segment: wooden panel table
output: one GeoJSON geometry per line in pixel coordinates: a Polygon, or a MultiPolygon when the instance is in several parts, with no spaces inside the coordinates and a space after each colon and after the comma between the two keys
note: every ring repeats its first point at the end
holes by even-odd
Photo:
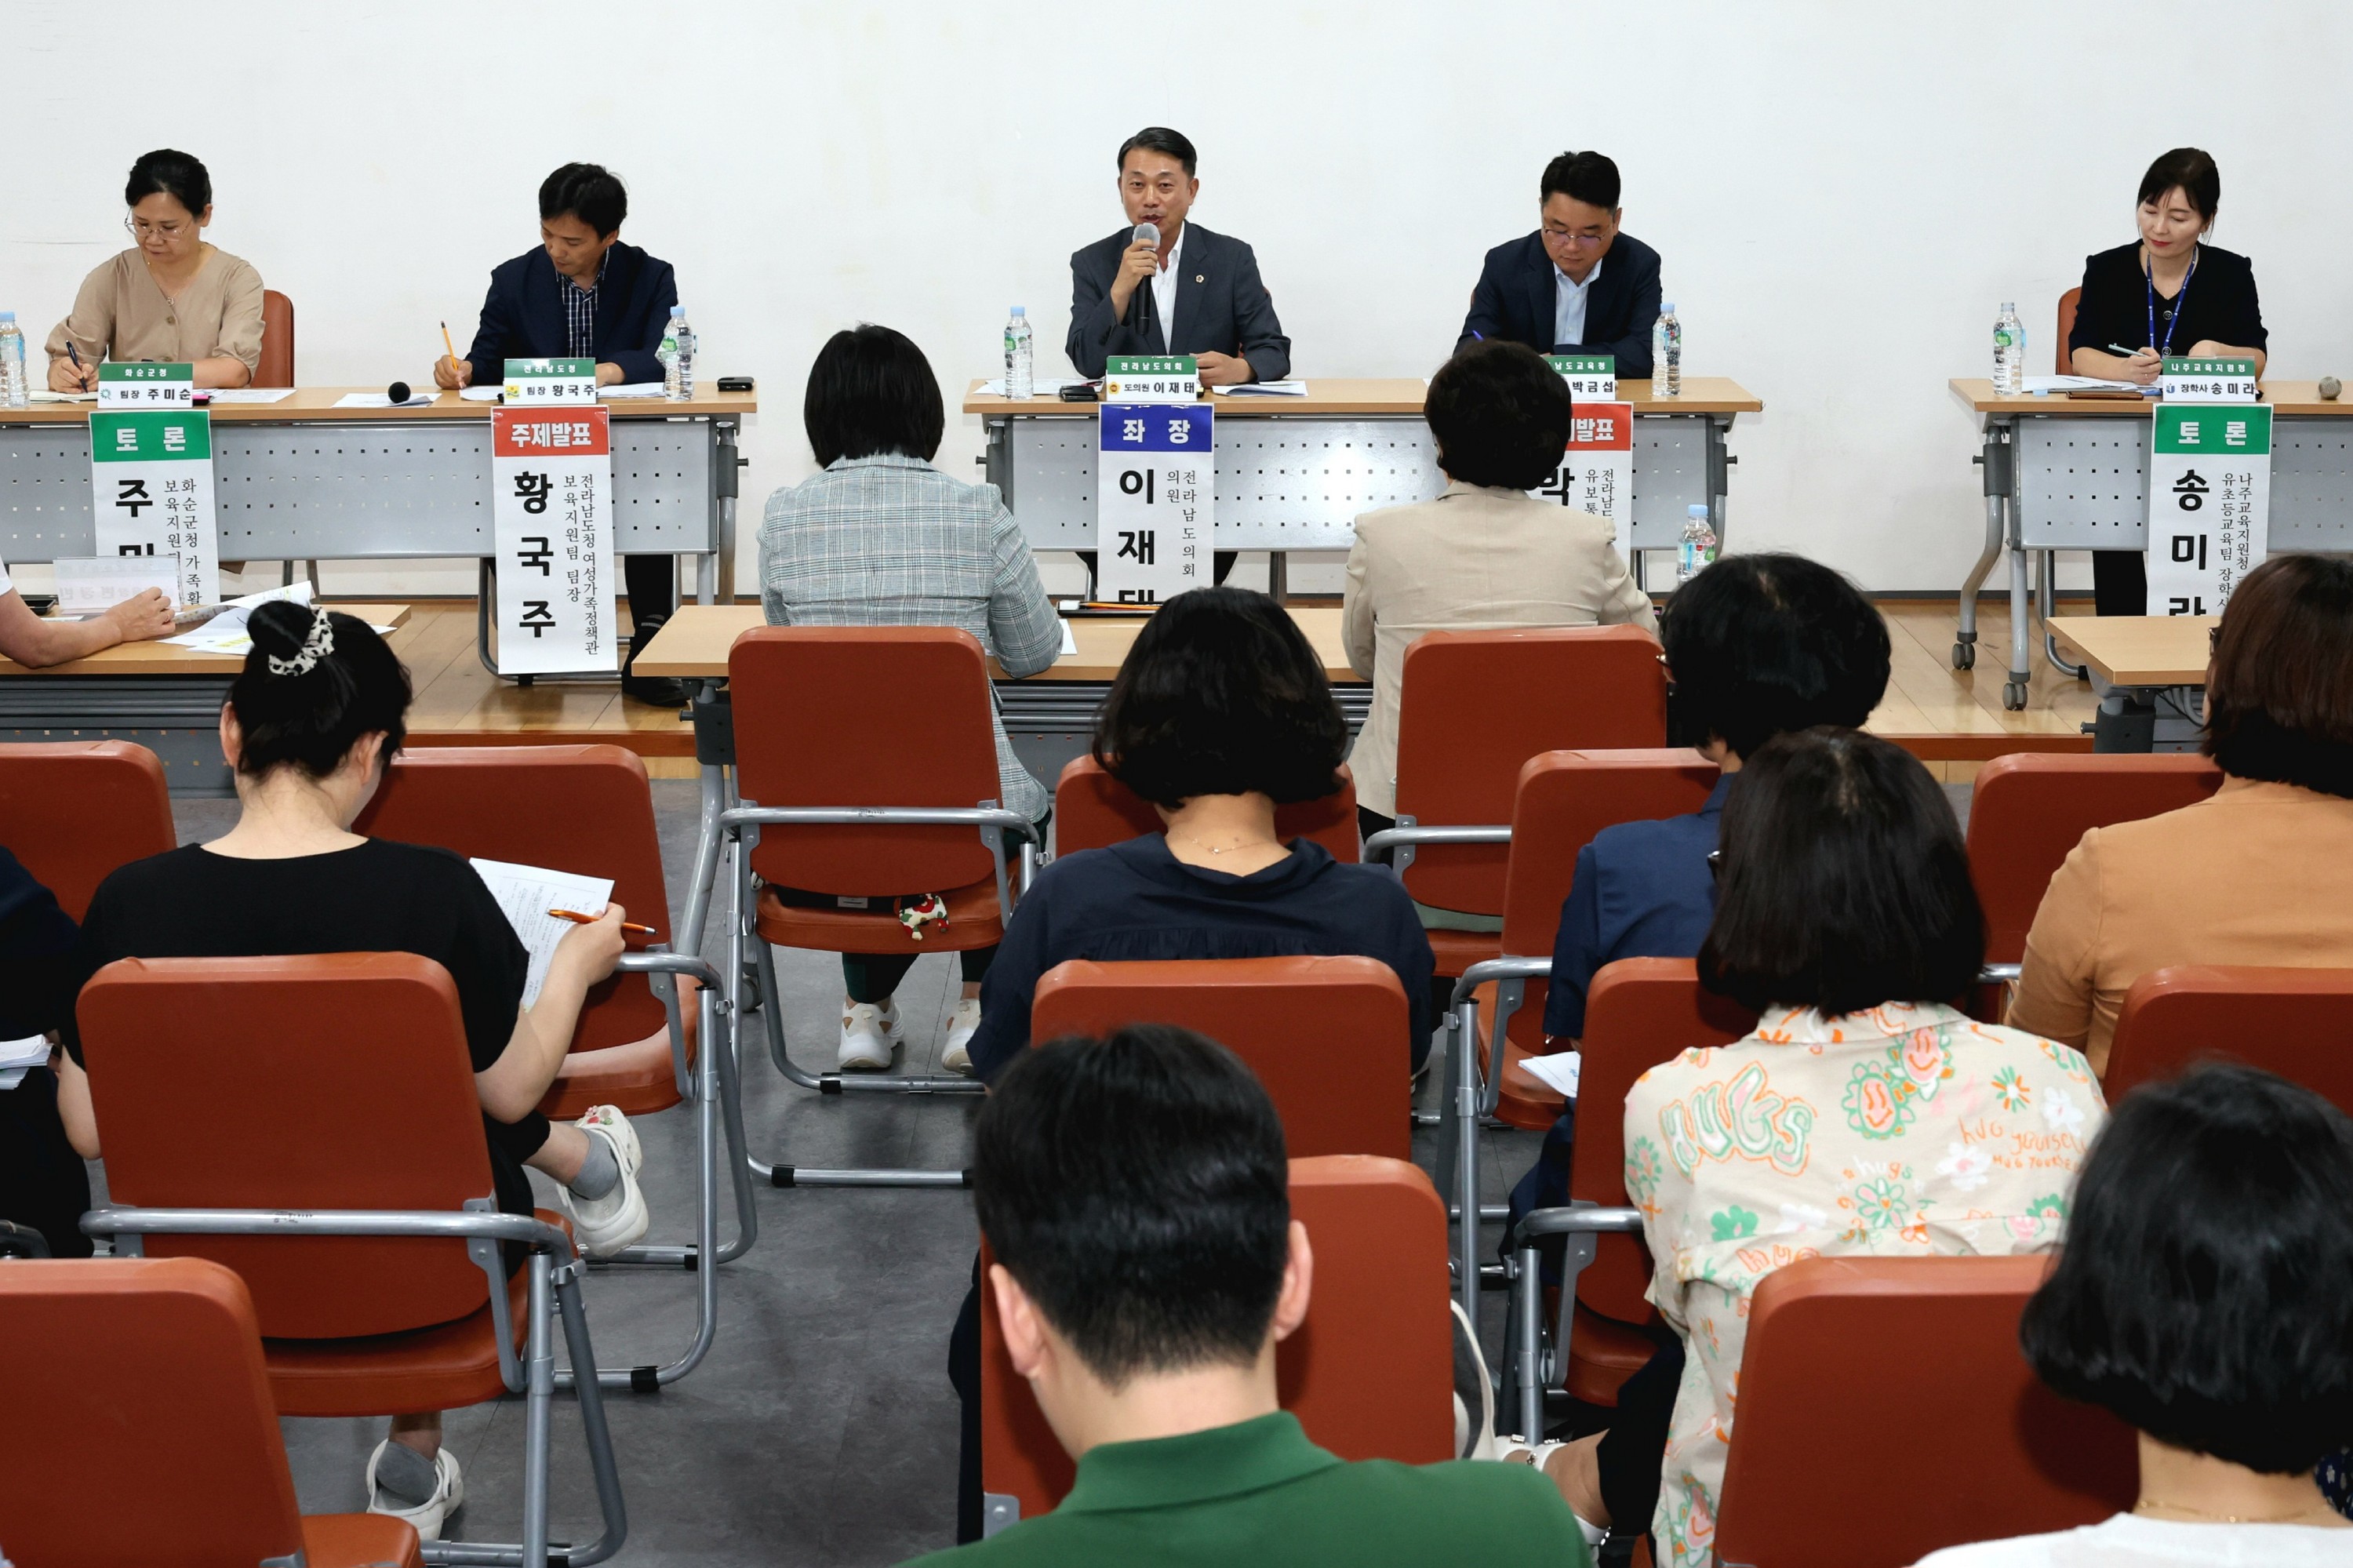
{"type": "MultiPolygon", "coordinates": [[[[2060,659],[2052,612],[2055,594],[2053,554],[2062,549],[2141,550],[2145,542],[2147,504],[2145,483],[2153,399],[1996,395],[1989,378],[1952,379],[1950,393],[1982,425],[1981,486],[1986,503],[1986,532],[1981,554],[1961,588],[1953,664],[1965,670],[1975,665],[1977,594],[2007,546],[2010,554],[2010,647],[2004,701],[2010,710],[2024,708],[2031,675],[2030,607],[2038,603],[2047,627],[2046,652],[2071,677],[2077,672],[2060,659]],[[2030,556],[2038,580],[2030,589],[2030,556]]],[[[2274,409],[2269,544],[2274,551],[2353,552],[2353,401],[2322,400],[2316,381],[2263,381],[2261,398],[2274,409]]]]}
{"type": "Polygon", "coordinates": [[[2186,751],[2197,748],[2202,722],[2202,694],[2209,663],[2211,632],[2220,617],[2058,617],[2047,622],[2055,643],[2082,661],[2101,703],[2093,726],[2096,751],[2186,751]]]}
{"type": "MultiPolygon", "coordinates": [[[[1305,397],[1204,395],[1219,421],[1213,545],[1219,549],[1264,549],[1273,553],[1272,592],[1282,597],[1284,554],[1293,549],[1345,550],[1353,541],[1353,519],[1365,511],[1431,498],[1444,486],[1422,411],[1427,385],[1419,378],[1307,380],[1305,397]]],[[[1725,533],[1725,436],[1736,415],[1761,411],[1762,402],[1728,378],[1685,376],[1678,398],[1653,398],[1648,380],[1620,381],[1620,398],[1635,405],[1630,530],[1639,579],[1643,551],[1674,548],[1691,504],[1709,505],[1719,537],[1725,533]]],[[[1000,488],[1033,548],[1089,549],[1095,546],[1096,404],[986,396],[975,380],[962,407],[986,426],[987,479],[1000,488]]]]}
{"type": "MultiPolygon", "coordinates": [[[[12,742],[118,738],[135,741],[157,752],[174,793],[219,796],[233,793],[231,778],[218,752],[218,712],[244,660],[158,641],[119,644],[85,659],[34,670],[0,658],[0,739],[12,742]]],[[[379,626],[401,627],[411,618],[409,605],[384,603],[333,603],[328,607],[379,626]]]]}

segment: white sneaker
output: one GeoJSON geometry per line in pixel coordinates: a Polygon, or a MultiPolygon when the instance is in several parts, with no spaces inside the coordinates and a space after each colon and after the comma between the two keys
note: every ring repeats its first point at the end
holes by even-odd
{"type": "Polygon", "coordinates": [[[594,1107],[575,1123],[588,1138],[604,1139],[610,1147],[619,1169],[619,1181],[600,1199],[587,1199],[567,1190],[562,1195],[574,1221],[574,1229],[582,1251],[591,1258],[610,1258],[643,1237],[649,1226],[649,1213],[636,1180],[642,1160],[640,1142],[625,1115],[610,1105],[594,1107]]]}
{"type": "Polygon", "coordinates": [[[390,1443],[388,1438],[375,1446],[366,1467],[367,1513],[388,1516],[410,1523],[422,1541],[438,1541],[446,1520],[464,1501],[464,1485],[459,1464],[453,1451],[446,1444],[438,1449],[435,1460],[438,1482],[433,1497],[416,1508],[396,1506],[376,1489],[377,1467],[390,1443]]]}
{"type": "Polygon", "coordinates": [[[849,1005],[843,1013],[838,1059],[839,1071],[886,1072],[892,1064],[893,1047],[901,1038],[902,1028],[893,1001],[881,1004],[860,1003],[849,1005]]]}
{"type": "Polygon", "coordinates": [[[944,1071],[967,1075],[973,1071],[968,1047],[981,1022],[981,1004],[977,998],[959,999],[941,1055],[941,1065],[944,1071]]]}

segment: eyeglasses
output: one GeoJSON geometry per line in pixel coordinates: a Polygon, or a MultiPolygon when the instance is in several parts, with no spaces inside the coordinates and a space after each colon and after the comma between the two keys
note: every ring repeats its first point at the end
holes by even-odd
{"type": "Polygon", "coordinates": [[[135,238],[142,241],[152,237],[159,237],[167,242],[176,240],[193,226],[185,222],[151,223],[147,220],[126,215],[122,227],[135,238]]]}
{"type": "Polygon", "coordinates": [[[1606,243],[1608,237],[1600,235],[1574,233],[1547,228],[1543,231],[1546,239],[1580,248],[1597,247],[1606,243]]]}

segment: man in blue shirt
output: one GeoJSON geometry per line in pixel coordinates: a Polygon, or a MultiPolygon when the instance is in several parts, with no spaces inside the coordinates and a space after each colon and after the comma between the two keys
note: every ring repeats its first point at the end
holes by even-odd
{"type": "Polygon", "coordinates": [[[1618,376],[1639,379],[1652,376],[1651,332],[1662,309],[1661,259],[1653,249],[1620,230],[1620,177],[1615,163],[1604,154],[1589,151],[1562,154],[1546,166],[1540,183],[1540,229],[1488,251],[1457,345],[1478,339],[1518,341],[1542,354],[1614,355],[1618,376]]]}

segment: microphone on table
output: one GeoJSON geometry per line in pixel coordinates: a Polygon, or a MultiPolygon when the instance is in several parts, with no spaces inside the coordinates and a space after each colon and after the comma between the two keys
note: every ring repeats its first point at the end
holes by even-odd
{"type": "Polygon", "coordinates": [[[410,400],[412,394],[411,388],[406,382],[396,380],[389,385],[385,395],[390,404],[396,407],[404,406],[410,400]]]}
{"type": "MultiPolygon", "coordinates": [[[[1148,337],[1150,327],[1151,288],[1149,281],[1137,290],[1135,297],[1135,330],[1148,337]]],[[[1148,243],[1156,252],[1160,245],[1160,232],[1155,225],[1148,222],[1138,222],[1131,235],[1131,244],[1148,243]]]]}

